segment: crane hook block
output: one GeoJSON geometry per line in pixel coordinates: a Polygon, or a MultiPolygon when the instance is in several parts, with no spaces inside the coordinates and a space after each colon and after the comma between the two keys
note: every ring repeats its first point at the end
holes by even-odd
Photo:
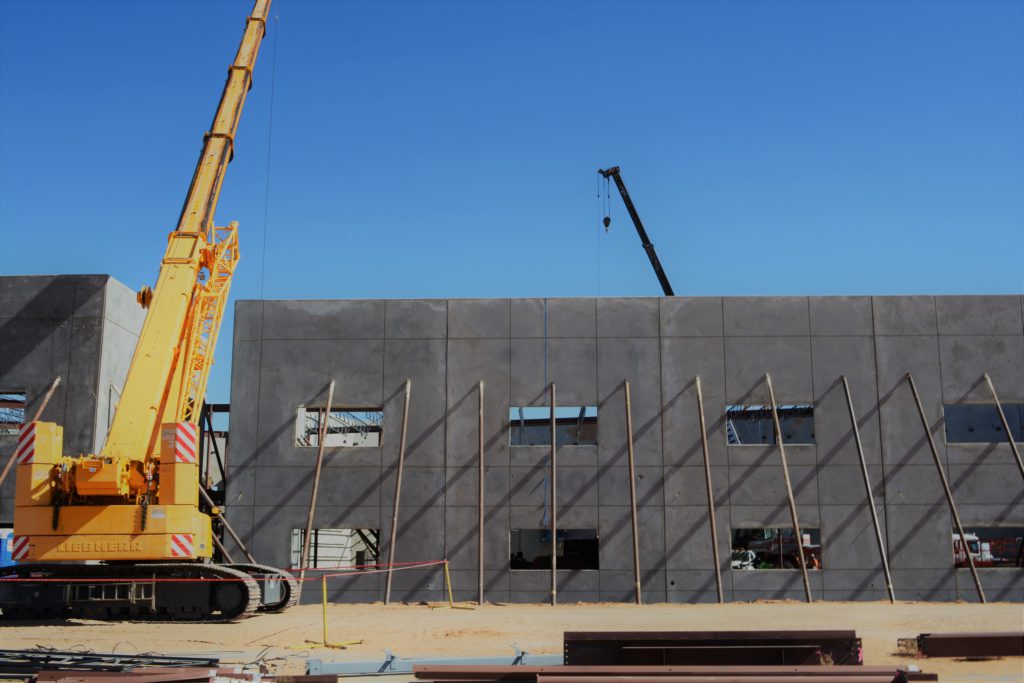
{"type": "Polygon", "coordinates": [[[611,222],[611,218],[609,216],[605,216],[602,221],[606,231],[607,233],[611,222]]]}

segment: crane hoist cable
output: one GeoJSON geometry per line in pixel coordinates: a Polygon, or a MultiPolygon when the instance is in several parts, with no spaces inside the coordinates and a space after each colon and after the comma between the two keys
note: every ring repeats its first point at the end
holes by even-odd
{"type": "Polygon", "coordinates": [[[273,50],[271,72],[271,80],[266,162],[265,179],[265,194],[263,224],[260,281],[260,299],[264,300],[264,293],[266,266],[266,257],[269,226],[269,196],[271,173],[271,160],[274,106],[276,89],[276,66],[278,50],[279,18],[280,0],[275,8],[273,50]]]}

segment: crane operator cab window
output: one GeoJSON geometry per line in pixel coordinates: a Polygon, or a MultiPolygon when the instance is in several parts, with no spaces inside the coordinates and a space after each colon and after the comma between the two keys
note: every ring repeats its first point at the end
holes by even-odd
{"type": "Polygon", "coordinates": [[[383,429],[383,407],[355,407],[331,408],[330,415],[326,416],[326,408],[313,406],[300,406],[297,412],[295,446],[319,448],[321,434],[324,434],[324,447],[378,447],[382,445],[383,429]]]}

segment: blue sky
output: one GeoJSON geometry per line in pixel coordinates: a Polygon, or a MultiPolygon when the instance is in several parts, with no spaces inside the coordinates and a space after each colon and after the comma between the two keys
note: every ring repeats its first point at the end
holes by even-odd
{"type": "MultiPolygon", "coordinates": [[[[344,2],[276,0],[219,207],[218,224],[239,220],[243,257],[232,289],[234,298],[322,298],[655,295],[661,292],[614,188],[611,231],[601,229],[596,168],[618,164],[677,293],[694,295],[961,293],[1024,293],[1024,1],[886,2],[344,2]]],[[[102,2],[0,1],[0,274],[109,273],[132,288],[153,282],[239,38],[251,0],[102,2]]],[[[211,400],[228,399],[230,318],[226,319],[211,386],[211,400]]]]}

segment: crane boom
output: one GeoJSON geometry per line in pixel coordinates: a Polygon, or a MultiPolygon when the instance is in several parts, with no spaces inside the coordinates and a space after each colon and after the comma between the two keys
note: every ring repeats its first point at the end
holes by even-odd
{"type": "Polygon", "coordinates": [[[102,455],[121,458],[150,459],[158,456],[160,425],[175,422],[198,422],[198,404],[202,401],[222,313],[238,253],[235,227],[214,228],[213,219],[225,173],[233,154],[233,144],[269,12],[270,0],[256,0],[230,71],[210,130],[204,137],[202,150],[175,230],[170,235],[161,269],[140,337],[102,455]]]}
{"type": "Polygon", "coordinates": [[[607,169],[599,169],[598,173],[606,179],[613,179],[622,198],[626,208],[632,220],[660,284],[666,296],[674,296],[674,291],[662,267],[654,247],[649,238],[629,194],[621,177],[619,166],[615,166],[607,169]]]}

